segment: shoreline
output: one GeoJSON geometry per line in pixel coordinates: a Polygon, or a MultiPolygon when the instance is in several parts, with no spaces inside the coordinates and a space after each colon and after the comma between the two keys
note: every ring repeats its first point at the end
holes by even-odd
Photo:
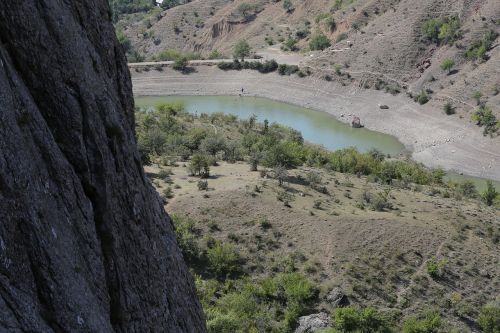
{"type": "Polygon", "coordinates": [[[314,77],[299,78],[295,76],[281,76],[275,73],[263,74],[251,70],[233,71],[223,71],[214,66],[197,66],[194,73],[183,74],[166,67],[161,71],[152,70],[138,72],[131,70],[134,96],[190,96],[194,95],[209,96],[238,96],[242,87],[246,90],[244,96],[262,97],[327,113],[344,123],[350,123],[353,116],[358,116],[367,129],[394,136],[412,153],[412,158],[431,168],[439,167],[452,172],[500,181],[500,137],[495,138],[483,137],[481,128],[455,116],[446,116],[441,110],[437,110],[425,105],[419,105],[402,94],[394,96],[380,91],[363,89],[356,86],[344,87],[335,82],[330,82],[314,77]],[[378,108],[381,104],[388,105],[389,109],[385,110],[378,108]]]}

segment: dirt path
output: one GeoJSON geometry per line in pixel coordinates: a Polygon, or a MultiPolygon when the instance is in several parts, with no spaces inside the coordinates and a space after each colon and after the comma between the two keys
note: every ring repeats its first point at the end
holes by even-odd
{"type": "Polygon", "coordinates": [[[295,76],[280,76],[275,73],[262,75],[254,71],[221,71],[215,66],[197,66],[194,73],[185,75],[167,68],[162,71],[151,70],[147,72],[131,71],[135,96],[176,95],[239,95],[241,87],[245,87],[245,95],[264,97],[329,113],[341,121],[349,123],[352,119],[349,115],[358,116],[367,128],[395,136],[412,152],[414,159],[430,167],[440,167],[473,176],[500,180],[500,138],[484,137],[480,128],[457,116],[446,116],[442,111],[419,105],[401,94],[396,96],[373,90],[357,89],[311,77],[301,79],[295,76]],[[389,105],[389,110],[378,109],[380,104],[389,105]]]}

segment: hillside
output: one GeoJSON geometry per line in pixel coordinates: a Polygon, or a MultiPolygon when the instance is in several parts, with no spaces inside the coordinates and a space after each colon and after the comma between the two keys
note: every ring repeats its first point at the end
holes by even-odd
{"type": "Polygon", "coordinates": [[[499,31],[500,6],[496,0],[458,2],[454,1],[366,0],[334,1],[317,0],[305,1],[291,1],[291,9],[287,11],[283,1],[248,0],[244,1],[211,0],[207,1],[196,1],[161,12],[152,19],[136,21],[124,26],[124,31],[136,51],[148,58],[156,56],[163,50],[176,49],[185,52],[197,52],[206,57],[215,50],[227,57],[231,56],[233,46],[241,39],[246,40],[257,53],[265,57],[279,58],[283,53],[280,48],[301,56],[302,66],[312,68],[315,76],[323,77],[328,74],[335,79],[360,88],[385,89],[394,93],[407,91],[414,96],[425,90],[430,98],[431,105],[441,110],[448,101],[460,117],[470,118],[470,111],[480,103],[486,103],[498,117],[500,53],[496,36],[499,31]],[[325,35],[330,45],[322,51],[310,51],[310,41],[319,35],[325,35]],[[450,70],[444,70],[440,67],[447,58],[455,61],[450,70]],[[492,34],[491,40],[483,52],[480,42],[492,34]],[[443,25],[442,36],[437,37],[443,25]],[[336,75],[340,70],[344,75],[336,75]]]}
{"type": "Polygon", "coordinates": [[[165,201],[165,208],[172,213],[179,244],[196,278],[197,289],[206,314],[209,332],[314,332],[305,330],[308,315],[319,316],[322,327],[335,327],[340,332],[352,332],[362,328],[367,332],[469,332],[484,327],[485,308],[498,313],[499,270],[498,259],[500,234],[499,205],[487,206],[470,183],[442,183],[439,170],[429,170],[413,162],[385,157],[375,150],[363,155],[351,149],[331,152],[304,142],[299,132],[276,124],[260,123],[254,118],[242,119],[222,114],[187,114],[181,105],[160,104],[155,108],[145,108],[137,113],[137,133],[147,174],[165,201]],[[369,324],[357,319],[359,308],[365,309],[369,324]],[[344,327],[343,315],[352,323],[344,327]]]}

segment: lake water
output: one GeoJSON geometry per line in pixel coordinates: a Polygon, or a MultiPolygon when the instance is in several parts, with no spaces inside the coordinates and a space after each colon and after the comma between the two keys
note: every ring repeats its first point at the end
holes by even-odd
{"type": "MultiPolygon", "coordinates": [[[[188,112],[196,114],[221,112],[236,115],[241,119],[246,119],[255,114],[259,122],[263,122],[266,118],[270,123],[274,122],[291,127],[301,132],[305,140],[315,144],[320,144],[331,150],[335,150],[350,147],[355,147],[363,153],[374,147],[386,154],[396,155],[402,152],[404,147],[395,137],[365,129],[355,129],[337,120],[332,116],[325,113],[289,104],[278,102],[263,98],[253,97],[223,96],[157,96],[153,97],[135,97],[136,106],[143,107],[155,106],[165,102],[176,102],[183,103],[188,112]]],[[[472,181],[481,192],[486,186],[485,179],[449,173],[444,180],[462,181],[467,179],[472,181]]],[[[494,182],[496,188],[500,190],[500,182],[494,182]]]]}
{"type": "Polygon", "coordinates": [[[236,115],[241,119],[247,119],[254,114],[259,122],[263,122],[266,118],[270,123],[274,122],[291,127],[301,132],[305,140],[315,144],[320,144],[331,150],[335,150],[350,147],[356,147],[360,152],[365,152],[372,148],[378,149],[386,154],[397,155],[405,148],[395,137],[365,129],[355,129],[337,120],[333,117],[325,113],[289,104],[278,102],[263,98],[253,97],[223,96],[167,96],[165,97],[139,97],[135,98],[136,105],[141,107],[154,106],[163,102],[180,102],[184,104],[187,111],[191,113],[209,113],[222,112],[236,115]]]}

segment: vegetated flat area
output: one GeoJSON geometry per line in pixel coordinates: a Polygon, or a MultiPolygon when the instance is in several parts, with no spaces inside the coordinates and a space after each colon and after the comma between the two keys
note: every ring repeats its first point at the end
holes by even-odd
{"type": "MultiPolygon", "coordinates": [[[[321,157],[305,144],[291,144],[289,140],[301,140],[297,132],[222,115],[193,117],[165,107],[163,113],[138,115],[138,139],[143,151],[150,151],[151,163],[144,169],[164,200],[166,209],[173,217],[179,244],[196,278],[197,289],[204,307],[210,332],[229,332],[259,327],[276,328],[275,332],[294,332],[300,316],[321,312],[335,317],[338,309],[327,297],[336,287],[344,296],[342,306],[372,307],[398,332],[413,317],[424,318],[428,312],[437,311],[442,320],[428,325],[436,331],[449,332],[453,327],[460,332],[478,330],[480,309],[487,304],[499,301],[500,281],[500,220],[498,206],[487,206],[477,198],[468,198],[472,192],[464,187],[433,182],[420,186],[405,178],[389,180],[390,185],[379,179],[390,170],[394,158],[381,163],[382,169],[368,176],[336,172],[330,168],[375,162],[373,157],[348,154],[336,162],[341,166],[312,167],[305,163],[291,168],[280,178],[275,168],[258,165],[256,171],[250,171],[251,158],[246,149],[262,149],[271,138],[282,138],[275,144],[292,150],[283,155],[287,161],[305,147],[308,162],[325,161],[329,153],[321,157]],[[194,157],[202,154],[211,163],[208,177],[193,176],[194,157]],[[158,133],[163,128],[170,128],[163,137],[158,133]],[[183,152],[184,158],[177,156],[175,152],[183,152]],[[188,151],[182,147],[198,147],[188,151]],[[285,288],[285,297],[279,288],[285,288]]],[[[263,162],[274,157],[272,145],[262,151],[263,162]]],[[[402,170],[411,170],[412,162],[401,161],[402,170]]],[[[417,180],[421,171],[409,173],[417,180]]]]}
{"type": "Polygon", "coordinates": [[[353,116],[359,116],[363,124],[369,129],[393,135],[401,141],[412,153],[412,157],[430,167],[440,167],[473,176],[500,180],[500,137],[485,137],[482,133],[482,129],[471,123],[468,119],[446,116],[443,112],[430,105],[420,105],[402,94],[394,96],[380,91],[363,89],[356,86],[344,86],[336,82],[328,82],[317,76],[301,78],[294,76],[281,76],[275,73],[263,74],[248,70],[224,72],[215,66],[197,66],[191,74],[184,74],[165,67],[160,71],[152,69],[145,70],[137,69],[131,71],[135,96],[182,95],[237,95],[244,86],[246,96],[257,96],[294,104],[328,113],[340,120],[349,123],[353,116]],[[388,105],[389,109],[381,110],[378,105],[388,105]]]}

